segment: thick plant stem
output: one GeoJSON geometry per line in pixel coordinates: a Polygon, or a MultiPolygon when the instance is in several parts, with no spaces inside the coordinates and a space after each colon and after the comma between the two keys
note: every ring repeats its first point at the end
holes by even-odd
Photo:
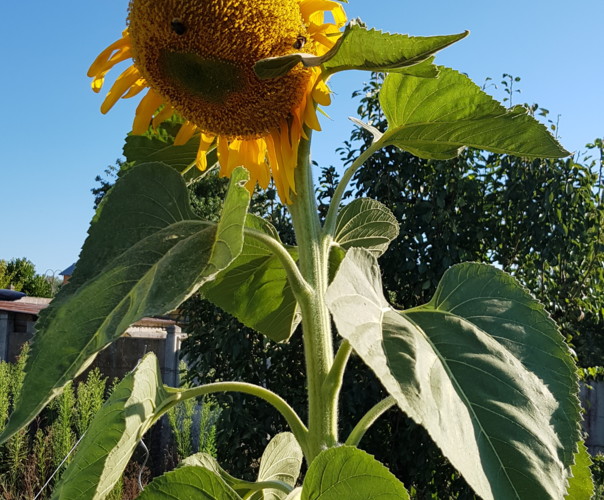
{"type": "Polygon", "coordinates": [[[336,354],[332,368],[325,381],[323,389],[325,396],[329,399],[333,399],[338,400],[343,383],[343,378],[348,361],[352,352],[352,348],[350,344],[347,340],[344,340],[341,345],[336,354]]]}
{"type": "Polygon", "coordinates": [[[302,313],[302,320],[306,366],[309,410],[308,427],[308,446],[311,452],[306,457],[308,464],[324,449],[334,446],[337,442],[337,398],[329,398],[329,391],[325,391],[324,384],[333,364],[334,357],[330,317],[325,302],[325,294],[328,284],[328,256],[329,246],[322,237],[322,230],[316,205],[310,158],[310,139],[302,140],[299,147],[298,164],[295,172],[296,192],[293,202],[289,207],[298,245],[300,271],[310,290],[297,296],[302,313]]]}
{"type": "Polygon", "coordinates": [[[183,390],[169,387],[165,387],[166,391],[175,395],[167,401],[165,407],[157,411],[157,419],[180,401],[191,398],[195,398],[209,394],[221,392],[238,392],[248,394],[265,400],[281,413],[287,422],[291,430],[301,447],[305,455],[308,453],[308,430],[297,414],[286,401],[276,394],[269,390],[252,384],[241,382],[216,382],[183,390]]]}
{"type": "Polygon", "coordinates": [[[324,226],[324,235],[333,236],[336,228],[336,220],[338,213],[340,204],[342,200],[347,187],[356,172],[372,155],[384,147],[384,142],[380,139],[370,145],[359,157],[354,160],[352,164],[344,173],[335,191],[329,206],[324,226]]]}
{"type": "Polygon", "coordinates": [[[347,439],[345,444],[351,446],[358,446],[362,438],[372,425],[389,409],[396,405],[396,401],[391,395],[385,399],[381,401],[368,411],[364,417],[359,421],[347,439]]]}

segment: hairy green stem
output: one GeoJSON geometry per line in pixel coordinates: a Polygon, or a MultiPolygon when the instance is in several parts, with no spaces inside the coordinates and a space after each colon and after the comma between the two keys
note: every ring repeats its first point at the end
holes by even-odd
{"type": "Polygon", "coordinates": [[[349,183],[356,172],[374,153],[384,147],[384,140],[378,140],[370,145],[360,156],[356,158],[349,168],[345,171],[333,195],[326,217],[323,231],[325,235],[333,236],[335,232],[337,216],[339,211],[339,206],[349,183]]]}
{"type": "Polygon", "coordinates": [[[309,139],[300,141],[297,167],[295,172],[296,192],[292,203],[289,207],[298,245],[300,271],[305,281],[309,284],[311,291],[297,296],[302,314],[303,335],[306,366],[309,413],[308,422],[309,438],[309,453],[305,455],[308,464],[323,450],[337,444],[337,423],[338,401],[325,396],[324,383],[332,367],[334,357],[330,317],[325,302],[325,294],[328,284],[328,257],[329,247],[323,237],[315,197],[310,158],[310,130],[309,139]]]}
{"type": "Polygon", "coordinates": [[[244,235],[255,239],[263,244],[279,259],[287,274],[289,283],[292,288],[294,295],[297,296],[306,293],[311,293],[310,287],[305,280],[292,257],[281,243],[272,237],[257,230],[249,228],[244,228],[244,235]]]}
{"type": "Polygon", "coordinates": [[[351,432],[345,443],[347,445],[354,446],[358,446],[361,440],[370,427],[389,409],[396,405],[395,400],[391,395],[378,403],[365,414],[351,432]]]}
{"type": "Polygon", "coordinates": [[[267,481],[257,482],[255,483],[245,482],[238,485],[237,484],[232,486],[235,491],[242,489],[249,490],[247,494],[243,498],[244,500],[250,498],[255,497],[255,493],[262,490],[267,489],[275,489],[281,491],[287,495],[294,489],[289,485],[281,481],[271,480],[267,481]]]}
{"type": "Polygon", "coordinates": [[[343,383],[343,379],[346,367],[352,351],[352,347],[348,341],[344,340],[340,346],[335,357],[332,367],[324,383],[323,392],[327,399],[338,400],[343,383]]]}
{"type": "MultiPolygon", "coordinates": [[[[277,409],[285,419],[305,454],[307,453],[308,430],[293,408],[283,399],[278,395],[267,389],[253,384],[241,382],[216,382],[184,390],[167,387],[165,389],[174,395],[163,410],[167,411],[168,409],[184,399],[195,398],[209,394],[220,392],[238,392],[248,394],[263,399],[277,409]]],[[[164,411],[157,411],[159,417],[164,411]]]]}

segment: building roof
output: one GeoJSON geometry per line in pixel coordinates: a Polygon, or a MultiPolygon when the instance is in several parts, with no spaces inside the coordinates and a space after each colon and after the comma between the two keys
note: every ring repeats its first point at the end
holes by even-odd
{"type": "Polygon", "coordinates": [[[60,273],[59,274],[59,275],[64,276],[72,276],[76,266],[76,263],[74,263],[60,273]]]}
{"type": "Polygon", "coordinates": [[[21,299],[16,301],[6,301],[0,300],[0,311],[5,311],[18,313],[35,315],[39,315],[40,311],[47,307],[48,303],[36,302],[25,302],[21,299]]]}
{"type": "MultiPolygon", "coordinates": [[[[32,297],[26,297],[15,301],[6,301],[0,300],[0,312],[4,311],[38,316],[42,310],[46,308],[50,303],[51,299],[32,297]]],[[[133,326],[152,328],[164,328],[171,325],[175,325],[177,321],[171,320],[173,319],[145,317],[133,324],[133,326]]]]}

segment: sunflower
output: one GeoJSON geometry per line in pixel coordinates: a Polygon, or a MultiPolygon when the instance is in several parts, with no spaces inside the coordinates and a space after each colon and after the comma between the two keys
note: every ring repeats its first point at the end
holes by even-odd
{"type": "Polygon", "coordinates": [[[120,39],[105,49],[96,59],[88,72],[95,92],[100,92],[109,69],[124,61],[132,59],[132,64],[115,80],[100,109],[104,114],[121,98],[129,98],[146,91],[136,111],[133,127],[133,134],[143,134],[151,124],[155,127],[176,113],[185,120],[175,139],[175,145],[183,145],[195,134],[201,135],[196,165],[201,171],[207,168],[206,154],[213,146],[217,148],[221,175],[228,176],[236,166],[244,165],[250,172],[249,190],[253,191],[256,184],[267,189],[272,176],[282,201],[291,204],[291,194],[295,193],[294,170],[296,166],[298,145],[302,137],[306,137],[305,128],[320,130],[316,112],[317,105],[330,105],[330,91],[323,78],[320,67],[306,68],[299,64],[282,77],[261,80],[254,72],[254,66],[259,60],[301,52],[321,56],[334,46],[346,21],[345,12],[339,2],[326,0],[130,0],[127,26],[120,39]],[[332,13],[333,22],[325,22],[326,12],[332,13]]]}

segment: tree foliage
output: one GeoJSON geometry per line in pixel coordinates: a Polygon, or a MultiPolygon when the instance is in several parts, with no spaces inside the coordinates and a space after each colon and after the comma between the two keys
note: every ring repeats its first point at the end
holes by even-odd
{"type": "Polygon", "coordinates": [[[0,289],[5,289],[12,288],[13,290],[22,292],[30,296],[52,298],[58,286],[58,282],[55,278],[37,274],[33,263],[25,258],[14,258],[8,261],[4,260],[0,260],[0,289]]]}

